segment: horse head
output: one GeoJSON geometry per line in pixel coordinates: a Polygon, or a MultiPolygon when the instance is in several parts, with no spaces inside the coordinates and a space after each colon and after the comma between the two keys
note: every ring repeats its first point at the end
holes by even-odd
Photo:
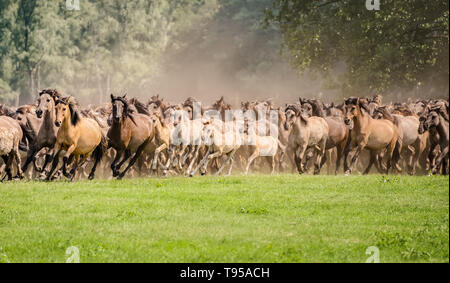
{"type": "Polygon", "coordinates": [[[81,118],[80,114],[79,113],[76,109],[76,102],[74,98],[69,96],[70,97],[67,97],[56,100],[55,105],[56,111],[55,126],[59,127],[63,124],[64,120],[69,119],[72,125],[75,126],[77,125],[81,118]]]}

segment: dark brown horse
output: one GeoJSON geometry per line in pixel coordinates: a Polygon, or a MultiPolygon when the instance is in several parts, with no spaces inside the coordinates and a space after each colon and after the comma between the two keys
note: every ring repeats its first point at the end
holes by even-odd
{"type": "Polygon", "coordinates": [[[115,96],[111,93],[111,100],[113,112],[112,115],[112,125],[108,132],[109,146],[114,148],[116,151],[116,156],[111,166],[114,177],[123,178],[128,170],[132,167],[139,157],[146,149],[155,136],[155,130],[152,119],[146,115],[132,112],[129,107],[129,103],[125,96],[115,96]],[[125,170],[120,174],[120,167],[134,154],[125,170]],[[124,156],[120,163],[119,161],[122,156],[124,156]]]}
{"type": "Polygon", "coordinates": [[[36,137],[30,145],[28,151],[26,160],[21,169],[25,172],[29,165],[33,160],[37,152],[44,148],[48,148],[48,153],[45,158],[44,164],[42,168],[44,170],[49,162],[51,162],[52,156],[49,150],[53,149],[56,140],[58,129],[54,124],[56,115],[55,110],[55,101],[59,99],[60,95],[58,91],[53,89],[45,89],[39,93],[38,104],[36,111],[36,116],[39,118],[43,118],[38,131],[36,137]]]}

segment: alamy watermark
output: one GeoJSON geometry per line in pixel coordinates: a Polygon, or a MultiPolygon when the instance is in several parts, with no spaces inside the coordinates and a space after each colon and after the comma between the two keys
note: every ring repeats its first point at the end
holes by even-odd
{"type": "Polygon", "coordinates": [[[366,0],[366,9],[371,11],[374,10],[380,10],[380,0],[366,0]]]}
{"type": "Polygon", "coordinates": [[[371,255],[366,259],[366,263],[380,263],[380,251],[378,247],[374,246],[371,246],[367,248],[365,253],[367,254],[365,255],[371,255]]]}
{"type": "Polygon", "coordinates": [[[74,10],[78,10],[76,11],[80,10],[80,4],[79,0],[66,0],[66,9],[71,11],[74,10]]]}

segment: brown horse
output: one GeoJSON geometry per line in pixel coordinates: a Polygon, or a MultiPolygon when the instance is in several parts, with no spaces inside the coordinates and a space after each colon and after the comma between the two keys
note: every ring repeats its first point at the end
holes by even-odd
{"type": "MultiPolygon", "coordinates": [[[[344,153],[345,147],[347,143],[349,136],[349,128],[345,125],[343,117],[333,116],[326,116],[324,108],[322,104],[319,100],[308,100],[308,102],[312,107],[313,115],[324,118],[328,125],[329,132],[328,133],[328,137],[326,145],[326,150],[328,150],[336,148],[337,155],[336,162],[335,170],[335,174],[338,174],[339,168],[341,163],[341,159],[344,153]]],[[[325,154],[322,162],[322,166],[328,158],[325,154]]]]}
{"type": "Polygon", "coordinates": [[[21,167],[21,159],[19,153],[19,144],[22,139],[23,134],[20,126],[17,121],[10,117],[6,116],[0,116],[0,154],[6,166],[5,167],[6,174],[1,181],[7,176],[8,180],[12,180],[11,166],[14,159],[16,160],[17,172],[17,177],[22,179],[23,173],[21,167]]]}
{"type": "Polygon", "coordinates": [[[437,174],[442,165],[443,174],[447,174],[448,166],[449,137],[449,128],[448,113],[443,112],[440,108],[435,108],[428,113],[420,119],[419,133],[424,133],[425,131],[429,131],[433,133],[437,133],[437,135],[431,135],[430,133],[430,138],[436,136],[437,138],[432,141],[432,145],[431,150],[432,151],[439,145],[441,151],[435,161],[433,156],[431,162],[431,174],[437,174]]]}
{"type": "Polygon", "coordinates": [[[125,95],[121,97],[111,94],[112,114],[112,124],[108,132],[109,146],[114,148],[116,151],[116,155],[114,160],[111,165],[114,177],[123,178],[128,170],[132,167],[139,157],[146,149],[153,139],[155,135],[155,129],[151,118],[144,114],[134,113],[130,110],[128,102],[125,95]],[[125,170],[120,174],[120,167],[134,154],[125,170]],[[119,163],[119,161],[123,154],[123,158],[119,163]]]}
{"type": "Polygon", "coordinates": [[[45,89],[39,93],[38,104],[36,111],[35,111],[38,118],[43,118],[36,136],[32,143],[30,144],[26,160],[21,169],[25,172],[29,165],[39,151],[44,148],[48,148],[48,153],[45,158],[44,164],[42,168],[44,170],[49,162],[51,162],[52,154],[51,156],[50,150],[53,149],[56,140],[58,129],[55,125],[55,119],[56,115],[55,110],[55,101],[59,99],[60,95],[58,91],[51,89],[45,89]]]}
{"type": "MultiPolygon", "coordinates": [[[[409,159],[408,164],[409,170],[409,174],[414,175],[416,171],[416,165],[420,156],[425,149],[427,142],[428,134],[419,134],[419,119],[414,115],[410,115],[406,116],[399,114],[390,114],[385,105],[382,107],[378,107],[373,114],[381,116],[378,118],[381,118],[389,120],[395,124],[398,130],[399,141],[401,141],[401,148],[405,151],[409,153],[409,159]]],[[[394,109],[392,113],[400,113],[411,114],[413,113],[401,107],[400,108],[394,109]]]]}
{"type": "MultiPolygon", "coordinates": [[[[370,152],[370,159],[368,167],[364,172],[364,174],[368,174],[378,155],[381,151],[386,150],[387,164],[386,172],[388,173],[389,170],[393,164],[393,159],[399,157],[399,153],[400,152],[394,150],[399,147],[397,144],[398,136],[397,128],[391,121],[384,119],[377,120],[372,118],[369,114],[370,112],[366,104],[359,99],[361,98],[351,98],[346,100],[346,114],[345,123],[349,126],[353,120],[353,127],[350,134],[350,141],[347,146],[344,158],[345,172],[347,174],[351,174],[352,169],[363,149],[368,149],[370,152]],[[351,161],[350,166],[347,166],[347,158],[349,151],[356,147],[356,151],[351,161]]],[[[379,166],[383,168],[381,159],[379,159],[379,166]]]]}
{"type": "Polygon", "coordinates": [[[59,155],[62,151],[66,151],[63,157],[64,169],[70,162],[69,158],[73,158],[75,162],[70,172],[71,180],[75,178],[78,166],[86,161],[92,154],[95,158],[95,162],[89,175],[91,181],[94,177],[96,168],[103,155],[105,144],[105,140],[102,135],[100,127],[95,120],[88,118],[82,118],[75,108],[75,103],[71,97],[64,99],[56,100],[56,110],[55,125],[59,128],[54,148],[53,161],[51,169],[47,176],[47,180],[51,179],[52,175],[58,164],[59,160],[59,155]]]}
{"type": "Polygon", "coordinates": [[[304,163],[303,159],[307,149],[312,147],[316,152],[315,167],[314,174],[320,174],[320,167],[322,158],[325,153],[327,139],[329,130],[327,122],[323,118],[314,116],[309,118],[305,110],[296,105],[290,105],[285,109],[286,119],[284,126],[286,130],[290,129],[289,142],[289,147],[293,150],[298,171],[301,174],[305,172],[304,163]]]}

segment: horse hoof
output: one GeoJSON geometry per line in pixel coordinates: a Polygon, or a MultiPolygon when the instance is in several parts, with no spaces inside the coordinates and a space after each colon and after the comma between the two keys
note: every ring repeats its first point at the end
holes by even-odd
{"type": "Polygon", "coordinates": [[[94,174],[90,174],[88,177],[89,180],[93,180],[94,178],[94,174]]]}

